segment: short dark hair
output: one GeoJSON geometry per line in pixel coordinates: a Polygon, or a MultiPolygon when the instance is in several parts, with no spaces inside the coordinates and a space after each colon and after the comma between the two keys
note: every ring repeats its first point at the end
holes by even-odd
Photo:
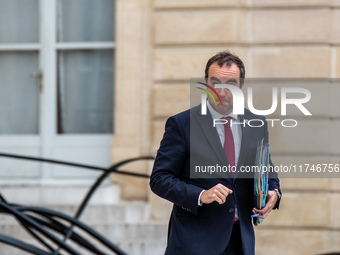
{"type": "Polygon", "coordinates": [[[245,67],[243,61],[237,56],[233,54],[228,51],[223,51],[218,53],[209,59],[206,65],[205,72],[205,78],[207,79],[210,66],[215,62],[221,67],[225,64],[229,67],[234,63],[239,67],[240,71],[240,78],[243,79],[245,78],[245,67]]]}

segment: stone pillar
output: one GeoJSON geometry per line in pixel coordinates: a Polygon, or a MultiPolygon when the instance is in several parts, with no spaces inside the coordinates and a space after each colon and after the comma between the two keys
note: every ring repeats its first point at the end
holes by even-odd
{"type": "MultiPolygon", "coordinates": [[[[150,100],[150,89],[152,85],[152,81],[151,77],[152,71],[152,45],[151,41],[152,17],[152,0],[116,0],[116,29],[115,82],[115,93],[114,132],[112,156],[114,162],[133,157],[137,157],[143,155],[149,155],[150,151],[150,111],[151,107],[150,100]]],[[[120,184],[121,188],[122,199],[142,199],[146,200],[148,195],[148,180],[138,178],[115,175],[112,178],[113,182],[120,184]]],[[[148,173],[149,163],[142,162],[128,165],[123,169],[143,173],[148,173]]]]}

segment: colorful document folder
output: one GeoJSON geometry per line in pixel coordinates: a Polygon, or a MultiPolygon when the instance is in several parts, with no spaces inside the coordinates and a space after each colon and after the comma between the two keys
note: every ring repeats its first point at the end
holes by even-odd
{"type": "MultiPolygon", "coordinates": [[[[265,207],[266,201],[268,194],[268,171],[270,162],[269,161],[270,156],[269,155],[269,144],[264,144],[264,140],[262,138],[261,142],[259,142],[257,146],[256,157],[255,162],[256,170],[254,174],[254,188],[256,208],[261,209],[265,207]]],[[[257,225],[261,223],[262,223],[263,219],[258,218],[254,218],[254,224],[257,225]]]]}

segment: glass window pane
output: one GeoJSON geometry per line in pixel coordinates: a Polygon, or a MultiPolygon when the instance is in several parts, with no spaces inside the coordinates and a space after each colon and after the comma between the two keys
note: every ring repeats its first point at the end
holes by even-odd
{"type": "Polygon", "coordinates": [[[0,43],[37,43],[39,39],[39,32],[38,25],[39,15],[38,0],[0,0],[0,43]]]}
{"type": "Polygon", "coordinates": [[[58,122],[58,127],[59,133],[113,133],[113,50],[85,50],[83,51],[60,51],[58,57],[58,122]]]}
{"type": "Polygon", "coordinates": [[[7,52],[5,53],[0,53],[0,130],[0,134],[38,134],[39,89],[39,80],[36,78],[30,78],[30,72],[38,72],[39,67],[38,62],[38,53],[34,52],[7,52]]]}
{"type": "Polygon", "coordinates": [[[114,41],[114,0],[62,0],[58,0],[58,42],[72,42],[95,41],[114,41]]]}

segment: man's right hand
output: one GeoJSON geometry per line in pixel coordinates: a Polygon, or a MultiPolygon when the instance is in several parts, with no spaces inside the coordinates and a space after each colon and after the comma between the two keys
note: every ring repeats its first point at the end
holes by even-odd
{"type": "Polygon", "coordinates": [[[225,203],[226,199],[229,194],[232,194],[233,191],[229,189],[223,185],[219,183],[210,189],[209,190],[205,190],[201,195],[200,199],[200,203],[209,204],[215,201],[216,201],[220,204],[221,204],[225,203]]]}

